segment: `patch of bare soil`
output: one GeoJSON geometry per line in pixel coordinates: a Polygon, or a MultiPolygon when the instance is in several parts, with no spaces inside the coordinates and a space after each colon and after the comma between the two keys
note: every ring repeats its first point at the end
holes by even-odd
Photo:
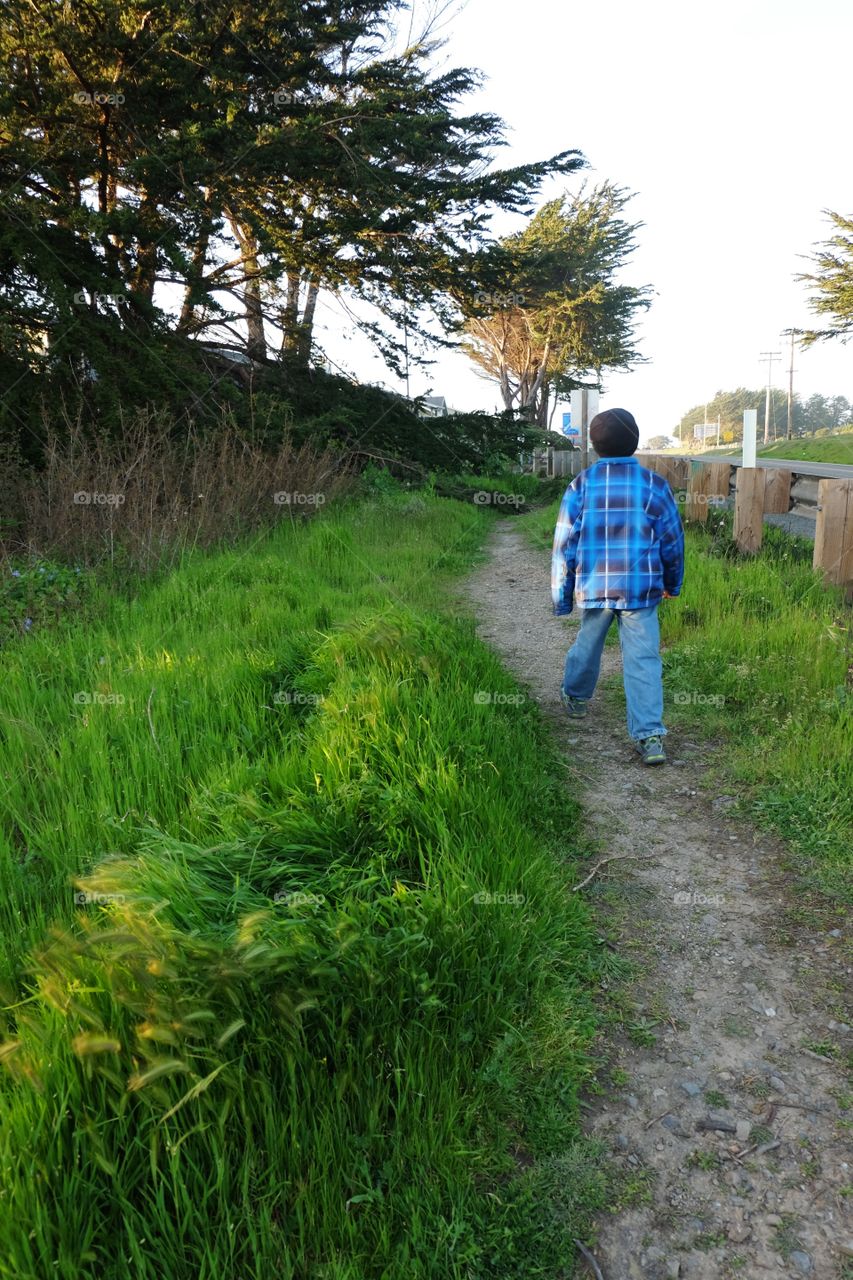
{"type": "MultiPolygon", "coordinates": [[[[637,1191],[628,1207],[602,1218],[594,1254],[604,1280],[786,1276],[853,1277],[853,1231],[850,1218],[852,1158],[843,1068],[826,1052],[849,1043],[850,1027],[833,1019],[831,1007],[851,982],[839,931],[793,937],[780,925],[785,904],[778,843],[728,814],[732,799],[713,785],[713,747],[671,731],[666,740],[670,764],[655,768],[642,766],[630,742],[620,710],[598,691],[584,721],[568,720],[558,700],[563,661],[579,619],[552,617],[546,560],[508,520],[496,526],[488,560],[465,584],[483,636],[540,704],[569,760],[590,833],[599,839],[602,856],[629,855],[606,863],[583,891],[619,936],[621,950],[639,969],[629,994],[639,1013],[606,1046],[618,1082],[588,1112],[588,1130],[604,1142],[637,1191]]],[[[607,647],[601,676],[621,670],[620,649],[607,647]]]]}

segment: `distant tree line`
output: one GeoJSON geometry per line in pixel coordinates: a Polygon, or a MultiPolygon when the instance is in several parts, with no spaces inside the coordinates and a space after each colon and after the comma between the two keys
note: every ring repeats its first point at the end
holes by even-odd
{"type": "MultiPolygon", "coordinates": [[[[721,442],[728,443],[742,439],[744,409],[757,409],[759,439],[763,435],[766,394],[765,388],[755,390],[740,388],[733,391],[719,391],[707,402],[697,404],[683,415],[674,433],[676,438],[686,443],[694,438],[694,426],[705,423],[715,424],[719,415],[721,442]]],[[[805,399],[795,393],[793,398],[792,433],[797,436],[809,435],[823,429],[834,430],[853,421],[853,403],[843,396],[826,396],[815,393],[805,399]]],[[[774,388],[771,393],[770,436],[784,437],[787,423],[787,392],[774,388]]]]}

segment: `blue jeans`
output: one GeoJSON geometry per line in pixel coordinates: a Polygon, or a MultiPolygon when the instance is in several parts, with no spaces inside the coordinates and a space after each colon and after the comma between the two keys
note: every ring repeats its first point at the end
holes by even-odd
{"type": "Polygon", "coordinates": [[[623,662],[623,678],[627,707],[628,734],[635,740],[667,733],[662,721],[663,711],[662,667],[659,649],[659,623],[656,606],[633,610],[621,610],[589,608],[581,610],[582,620],[575,642],[567,653],[562,687],[567,695],[586,700],[591,697],[597,683],[605,638],[615,616],[618,625],[623,662]]]}

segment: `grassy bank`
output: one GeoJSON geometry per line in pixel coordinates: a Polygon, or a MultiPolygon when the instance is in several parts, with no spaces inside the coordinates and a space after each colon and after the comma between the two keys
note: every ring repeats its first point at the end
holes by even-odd
{"type": "Polygon", "coordinates": [[[596,1153],[578,1139],[576,1107],[594,1022],[589,993],[606,955],[571,884],[578,816],[538,716],[468,624],[443,610],[446,579],[469,565],[493,516],[427,495],[385,495],[339,506],[306,525],[282,526],[224,554],[196,553],[165,580],[142,582],[136,598],[95,598],[89,623],[73,617],[9,643],[0,703],[4,750],[0,862],[0,1276],[24,1280],[213,1280],[550,1277],[570,1267],[571,1243],[605,1193],[596,1153]]]}
{"type": "MultiPolygon", "coordinates": [[[[719,790],[734,789],[746,817],[777,830],[788,842],[801,884],[829,898],[850,901],[853,839],[853,707],[851,610],[843,605],[840,591],[826,588],[811,568],[812,546],[766,526],[763,551],[752,560],[738,556],[731,541],[731,516],[710,531],[688,529],[686,577],[682,596],[661,606],[667,722],[672,727],[698,727],[725,743],[714,769],[719,790]]],[[[558,504],[521,519],[540,546],[550,549],[558,504]]]]}
{"type": "Polygon", "coordinates": [[[762,457],[853,465],[853,429],[820,438],[803,438],[779,441],[767,447],[759,447],[759,453],[762,457]]]}

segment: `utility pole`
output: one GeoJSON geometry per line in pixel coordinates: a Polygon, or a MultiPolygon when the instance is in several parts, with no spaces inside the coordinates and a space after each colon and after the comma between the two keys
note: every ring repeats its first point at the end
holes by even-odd
{"type": "Polygon", "coordinates": [[[781,358],[781,352],[764,352],[760,354],[760,362],[766,361],[768,365],[768,376],[766,392],[764,432],[763,443],[768,445],[770,441],[769,428],[770,430],[770,417],[772,373],[772,363],[774,359],[781,358]]]}
{"type": "Polygon", "coordinates": [[[782,331],[782,336],[790,336],[790,349],[789,378],[787,404],[787,414],[786,439],[791,441],[792,437],[793,407],[793,379],[794,367],[793,363],[794,355],[794,351],[795,335],[799,335],[802,331],[794,328],[790,328],[782,331]]]}

